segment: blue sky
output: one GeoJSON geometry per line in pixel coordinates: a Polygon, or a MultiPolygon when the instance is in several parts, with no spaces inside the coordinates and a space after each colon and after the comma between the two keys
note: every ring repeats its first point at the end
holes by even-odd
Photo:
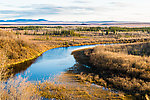
{"type": "Polygon", "coordinates": [[[53,21],[133,21],[146,22],[150,22],[150,10],[149,3],[150,5],[150,0],[0,0],[0,18],[1,20],[14,19],[45,19],[53,21]]]}

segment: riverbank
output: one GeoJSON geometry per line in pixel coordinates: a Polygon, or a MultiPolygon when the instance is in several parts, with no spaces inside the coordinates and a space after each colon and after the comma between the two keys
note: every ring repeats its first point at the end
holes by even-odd
{"type": "MultiPolygon", "coordinates": [[[[97,93],[95,93],[95,89],[92,90],[91,87],[87,86],[86,85],[82,87],[78,84],[77,86],[75,85],[69,84],[71,85],[66,84],[62,85],[56,84],[49,82],[44,82],[40,83],[36,81],[35,84],[31,84],[31,82],[25,79],[24,76],[20,77],[19,76],[15,79],[14,77],[12,80],[11,76],[8,81],[11,80],[7,86],[9,88],[3,88],[0,91],[1,98],[6,96],[7,95],[6,99],[11,98],[11,99],[16,98],[24,98],[22,97],[29,98],[35,98],[38,94],[39,98],[41,97],[49,98],[66,99],[72,99],[70,98],[78,99],[80,98],[84,100],[84,99],[99,98],[121,98],[117,96],[119,95],[114,93],[109,93],[105,91],[100,91],[103,89],[96,89],[97,93]],[[87,91],[85,88],[89,89],[89,91],[87,91]],[[90,91],[91,92],[94,94],[90,94],[89,92],[90,91]],[[105,93],[106,95],[105,97],[104,95],[105,93]],[[27,85],[22,85],[25,84],[27,85]],[[23,79],[20,79],[21,78],[23,79]],[[35,91],[32,91],[33,90],[35,91]],[[103,93],[103,96],[102,94],[103,93]]],[[[71,56],[69,59],[72,58],[72,59],[74,58],[70,55],[72,49],[79,48],[77,45],[77,47],[61,48],[53,49],[46,52],[40,57],[39,56],[40,62],[42,62],[41,58],[45,59],[43,60],[46,61],[46,59],[49,63],[50,64],[42,65],[38,62],[38,58],[37,61],[33,65],[37,65],[35,64],[42,66],[42,67],[35,66],[35,69],[33,69],[33,67],[34,66],[30,67],[33,75],[34,77],[34,73],[33,70],[35,70],[39,68],[40,69],[39,74],[37,71],[36,73],[41,76],[43,77],[45,77],[41,75],[40,72],[43,72],[45,76],[47,73],[44,72],[45,69],[55,71],[50,67],[56,67],[56,70],[59,70],[55,64],[53,66],[54,60],[57,63],[59,63],[58,66],[59,68],[66,66],[68,67],[64,68],[65,69],[73,65],[72,63],[68,66],[67,65],[63,63],[62,66],[61,66],[59,62],[58,62],[60,60],[61,63],[63,60],[61,61],[62,57],[57,55],[63,55],[64,59],[68,61],[66,56],[67,55],[71,56]],[[52,62],[49,60],[44,58],[45,56],[45,55],[49,55],[52,60],[52,62]],[[58,60],[56,60],[57,58],[61,58],[58,60]],[[47,67],[43,67],[47,65],[49,66],[47,67]],[[52,51],[54,52],[51,52],[52,51]],[[51,56],[52,55],[54,56],[51,56]],[[57,56],[59,57],[56,57],[57,56]]],[[[5,82],[4,84],[1,84],[1,87],[5,86],[5,82]]],[[[26,66],[20,65],[20,67],[24,67],[26,66]]],[[[22,71],[25,72],[26,68],[22,71]]],[[[51,73],[48,70],[49,74],[51,73]]],[[[46,58],[49,57],[47,56],[46,56],[46,58]]],[[[26,75],[29,76],[30,78],[30,75],[26,75]]],[[[68,60],[71,61],[73,61],[72,60],[68,60]]],[[[18,66],[17,69],[18,71],[18,66]]],[[[68,63],[70,62],[66,62],[68,63]]]]}
{"type": "MultiPolygon", "coordinates": [[[[40,36],[42,37],[37,36],[33,36],[21,35],[17,35],[12,32],[1,31],[1,41],[2,41],[0,45],[2,49],[0,49],[2,51],[0,52],[2,57],[0,60],[2,62],[1,65],[6,66],[8,70],[9,68],[9,72],[10,74],[13,69],[21,68],[15,66],[21,66],[19,65],[25,66],[29,63],[28,62],[34,61],[34,59],[35,59],[41,55],[46,51],[51,49],[61,47],[78,46],[86,45],[103,44],[121,43],[127,43],[142,42],[149,41],[150,39],[148,38],[143,38],[135,39],[137,38],[125,39],[115,39],[117,40],[111,39],[97,40],[97,39],[90,41],[87,42],[87,38],[71,37],[52,37],[50,38],[46,36],[40,36]],[[38,40],[34,38],[39,38],[38,40]]],[[[23,69],[25,69],[24,67],[23,69]]],[[[9,74],[8,76],[10,76],[9,74]]]]}
{"type": "Polygon", "coordinates": [[[57,77],[55,77],[56,79],[52,81],[46,80],[44,81],[46,82],[38,82],[34,83],[34,84],[21,77],[20,77],[16,80],[11,79],[8,81],[7,82],[7,86],[5,83],[1,82],[0,83],[0,98],[3,100],[8,100],[13,99],[20,100],[41,100],[46,99],[71,100],[71,99],[76,100],[82,99],[83,100],[87,100],[94,99],[92,100],[102,99],[106,100],[107,99],[118,99],[120,100],[124,98],[124,96],[120,94],[113,92],[107,91],[100,87],[93,86],[87,83],[88,84],[84,84],[79,82],[75,82],[75,80],[72,81],[72,77],[74,77],[74,75],[70,75],[62,74],[61,76],[57,77]],[[4,87],[8,86],[7,87],[7,88],[4,87]],[[71,78],[68,78],[69,77],[71,78]]]}
{"type": "Polygon", "coordinates": [[[2,26],[0,32],[0,56],[1,56],[0,60],[1,64],[0,66],[2,65],[6,66],[7,65],[13,65],[17,64],[22,63],[28,60],[34,59],[40,55],[44,52],[52,48],[61,47],[75,46],[86,45],[98,44],[113,43],[126,43],[143,42],[150,41],[149,28],[145,28],[141,27],[137,28],[117,27],[102,27],[84,26],[86,27],[80,26],[30,26],[2,26]]]}
{"type": "Polygon", "coordinates": [[[150,45],[149,41],[148,43],[139,43],[127,44],[108,46],[99,46],[92,48],[74,51],[72,54],[73,54],[77,62],[91,67],[87,67],[82,65],[84,67],[77,67],[78,71],[79,69],[78,75],[79,73],[78,79],[85,81],[93,82],[100,85],[110,88],[114,88],[123,91],[128,94],[133,94],[131,95],[137,96],[138,99],[141,94],[141,99],[144,99],[145,95],[150,95],[150,87],[149,83],[150,77],[149,70],[149,53],[149,43],[150,45]],[[84,70],[80,70],[84,68],[84,70]]]}
{"type": "MultiPolygon", "coordinates": [[[[145,42],[150,40],[148,33],[144,33],[140,35],[140,37],[136,36],[124,38],[124,37],[119,38],[122,33],[113,35],[112,34],[106,35],[99,35],[102,33],[93,31],[82,32],[80,31],[75,34],[78,35],[79,33],[83,33],[78,36],[66,35],[67,36],[61,35],[50,35],[51,31],[46,31],[50,34],[45,34],[43,30],[38,29],[37,31],[37,29],[33,31],[29,30],[24,30],[16,31],[13,28],[10,32],[4,31],[0,31],[0,57],[1,55],[0,61],[1,66],[8,66],[11,68],[5,67],[6,68],[1,67],[0,74],[0,79],[4,79],[4,78],[8,79],[13,71],[12,68],[17,69],[16,73],[18,73],[18,68],[23,68],[24,71],[28,68],[23,65],[31,65],[33,60],[40,56],[44,52],[50,49],[60,47],[78,46],[83,45],[87,45],[111,43],[126,43],[141,42],[145,42]],[[21,35],[20,31],[23,33],[21,35]],[[146,34],[143,36],[141,35],[146,34]],[[32,33],[34,34],[29,34],[32,33]],[[15,67],[18,66],[20,67],[15,67]]],[[[113,100],[113,95],[118,96],[118,95],[106,92],[102,93],[101,90],[97,89],[95,94],[95,90],[90,91],[94,94],[89,93],[90,89],[90,87],[88,87],[89,91],[85,90],[87,89],[82,89],[85,87],[73,87],[70,84],[69,89],[66,85],[62,85],[54,84],[50,82],[46,82],[33,84],[29,81],[23,78],[19,78],[16,80],[14,80],[10,78],[9,80],[10,80],[7,85],[1,81],[0,84],[0,98],[5,99],[21,99],[25,97],[27,98],[25,99],[33,99],[31,98],[41,99],[41,97],[50,98],[56,98],[60,99],[69,98],[79,99],[77,98],[89,99],[97,97],[98,98],[110,99],[111,97],[113,100]],[[104,97],[101,97],[103,93],[104,97]],[[101,93],[102,94],[97,94],[97,93],[101,93]],[[108,95],[108,98],[104,98],[107,97],[108,95]],[[7,87],[9,88],[4,88],[7,87]]],[[[82,75],[74,76],[78,79],[82,79],[84,83],[85,82],[88,81],[92,83],[95,78],[96,82],[100,82],[100,85],[107,87],[107,84],[103,78],[103,80],[96,76],[93,77],[93,75],[89,73],[88,77],[84,78],[84,73],[80,74],[82,75]]],[[[40,69],[44,69],[42,66],[40,69]]],[[[117,97],[117,98],[121,98],[122,96],[121,97],[117,97]]]]}
{"type": "Polygon", "coordinates": [[[124,43],[130,43],[139,42],[143,42],[150,41],[150,39],[128,39],[130,40],[126,39],[128,40],[124,39],[126,40],[120,40],[112,41],[100,42],[90,43],[86,43],[72,44],[69,45],[67,42],[67,44],[59,45],[48,45],[50,46],[45,45],[45,47],[43,48],[42,46],[44,46],[44,45],[40,46],[41,47],[44,49],[45,50],[42,50],[38,53],[32,56],[31,57],[24,60],[18,61],[11,63],[10,63],[4,66],[12,67],[19,64],[24,63],[28,61],[33,60],[40,56],[45,52],[48,50],[60,47],[64,47],[77,46],[89,45],[100,44],[109,44],[124,43]]]}

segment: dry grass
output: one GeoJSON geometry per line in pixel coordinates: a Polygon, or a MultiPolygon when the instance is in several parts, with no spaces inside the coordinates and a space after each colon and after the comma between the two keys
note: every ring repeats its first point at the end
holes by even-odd
{"type": "MultiPolygon", "coordinates": [[[[42,82],[44,83],[38,82],[32,83],[28,81],[27,80],[26,78],[18,77],[17,79],[13,78],[8,78],[10,79],[5,82],[4,81],[0,81],[0,100],[40,100],[45,98],[49,99],[64,100],[78,100],[80,99],[85,100],[89,100],[94,99],[92,100],[103,99],[121,99],[125,96],[122,95],[107,91],[101,89],[103,88],[100,87],[92,86],[89,84],[82,84],[78,82],[67,82],[68,78],[64,77],[65,76],[64,74],[57,79],[53,81],[48,81],[42,82]],[[61,79],[61,80],[59,79],[60,77],[61,79]]],[[[75,77],[70,75],[69,76],[73,77],[71,76],[75,77]]]]}
{"type": "MultiPolygon", "coordinates": [[[[89,74],[84,80],[93,82],[93,79],[98,80],[97,82],[101,83],[100,85],[106,86],[110,84],[114,87],[120,87],[122,86],[125,91],[128,84],[132,88],[126,89],[140,92],[145,94],[145,93],[149,94],[149,67],[145,66],[145,64],[149,63],[148,57],[144,56],[149,54],[148,49],[145,53],[140,53],[142,57],[138,57],[131,55],[127,55],[127,53],[123,53],[117,54],[118,53],[120,48],[119,49],[115,48],[118,51],[106,50],[98,50],[102,48],[96,48],[93,50],[88,50],[84,52],[87,56],[82,58],[90,62],[87,63],[92,64],[92,62],[97,69],[95,72],[97,74],[102,71],[99,77],[95,76],[89,74]],[[98,67],[100,63],[104,63],[105,66],[98,67]],[[113,72],[111,71],[106,72],[107,69],[115,71],[113,72]],[[129,57],[129,59],[124,61],[124,58],[126,58],[129,57]],[[119,74],[114,73],[116,70],[119,74]],[[120,63],[122,67],[120,69],[120,63]],[[128,67],[132,65],[132,68],[128,67]],[[110,74],[107,77],[108,72],[110,74]],[[122,82],[125,83],[127,84],[122,84],[122,82]],[[132,89],[133,85],[135,88],[132,89]],[[132,59],[136,59],[135,61],[132,59]],[[111,64],[111,68],[109,67],[111,64]],[[106,77],[102,76],[106,75],[106,77]]],[[[61,46],[80,45],[100,43],[124,43],[129,42],[150,41],[146,37],[139,39],[135,38],[127,39],[116,39],[109,37],[105,37],[105,39],[102,37],[64,37],[55,37],[39,36],[17,35],[13,32],[9,32],[0,30],[0,78],[1,80],[9,78],[12,70],[5,66],[9,64],[18,63],[29,60],[31,58],[35,58],[44,51],[54,47],[61,46]]],[[[79,86],[60,84],[56,84],[52,82],[37,83],[35,84],[28,82],[27,80],[20,77],[19,79],[15,80],[10,78],[7,83],[0,81],[0,99],[5,100],[20,100],[28,99],[26,100],[37,99],[41,99],[41,97],[49,98],[62,99],[100,99],[122,99],[119,97],[114,97],[116,94],[101,91],[100,89],[95,88],[95,89],[88,86],[83,87],[79,86]]],[[[85,73],[77,77],[80,78],[84,78],[85,73]]],[[[125,50],[126,51],[131,51],[133,55],[132,49],[125,50]]],[[[139,52],[133,54],[139,56],[139,52]]],[[[140,50],[143,50],[142,46],[140,50]]]]}
{"type": "MultiPolygon", "coordinates": [[[[150,95],[150,69],[149,50],[150,48],[149,47],[150,43],[138,43],[136,44],[131,44],[125,45],[127,44],[122,45],[102,46],[98,46],[94,48],[82,50],[74,51],[73,54],[77,61],[83,64],[85,64],[91,66],[90,70],[88,73],[95,73],[92,75],[90,75],[95,82],[102,85],[109,87],[115,88],[123,91],[130,94],[136,95],[137,93],[141,95],[145,95],[146,94],[150,95]],[[98,80],[94,79],[95,74],[96,75],[98,75],[98,80]],[[99,79],[103,80],[99,82],[99,79]]],[[[84,73],[87,73],[85,70],[84,73]]]]}
{"type": "Polygon", "coordinates": [[[39,55],[41,52],[47,49],[46,47],[39,45],[37,45],[26,40],[21,39],[16,35],[12,32],[1,31],[0,29],[0,56],[1,54],[0,61],[1,66],[3,62],[3,66],[4,65],[6,65],[22,61],[28,59],[32,58],[39,55]],[[4,61],[5,58],[5,62],[2,61],[4,61]]]}
{"type": "Polygon", "coordinates": [[[104,100],[109,99],[120,99],[120,100],[125,97],[123,95],[108,91],[103,90],[102,87],[100,87],[94,86],[89,83],[81,83],[75,80],[76,76],[77,75],[71,74],[65,74],[67,73],[63,74],[55,79],[55,81],[51,82],[52,81],[47,81],[43,83],[38,84],[39,88],[39,92],[41,96],[47,98],[51,99],[52,98],[64,100],[91,100],[91,99],[95,100],[100,99],[104,100]]]}
{"type": "MultiPolygon", "coordinates": [[[[76,100],[80,99],[85,100],[95,99],[93,100],[102,99],[120,99],[122,98],[122,94],[121,96],[115,93],[110,93],[112,92],[102,90],[102,88],[95,87],[88,84],[83,84],[76,82],[71,82],[72,78],[69,79],[64,76],[68,76],[63,74],[63,75],[57,78],[53,81],[48,81],[42,82],[44,83],[38,82],[32,83],[26,80],[28,79],[20,77],[19,77],[16,79],[9,76],[10,78],[6,81],[1,80],[0,83],[0,100],[39,100],[45,98],[51,99],[66,100],[72,100],[70,99],[76,100]],[[66,81],[70,80],[69,81],[69,82],[66,81]]],[[[7,78],[8,73],[12,72],[10,71],[12,70],[8,70],[7,67],[2,66],[0,72],[0,78],[3,79],[6,77],[7,78]]],[[[70,74],[69,77],[71,76],[70,74]]],[[[74,77],[73,74],[72,76],[74,77]]]]}
{"type": "MultiPolygon", "coordinates": [[[[6,61],[4,65],[7,65],[15,63],[19,63],[23,62],[32,58],[36,58],[38,56],[43,52],[49,49],[62,46],[69,46],[86,45],[94,44],[107,43],[127,43],[145,41],[149,41],[149,38],[142,37],[138,39],[137,38],[133,38],[127,39],[129,38],[123,39],[116,39],[113,37],[100,37],[102,36],[96,37],[95,36],[83,38],[81,37],[68,37],[56,36],[52,36],[42,35],[44,36],[36,35],[17,35],[16,36],[15,31],[11,30],[11,32],[5,31],[0,30],[0,51],[1,55],[0,59],[0,63],[3,62],[3,59],[6,59],[6,61]],[[1,57],[4,56],[6,57],[1,57]]],[[[93,33],[88,33],[91,34],[93,33]]],[[[23,31],[24,33],[24,30],[23,31]]]]}
{"type": "Polygon", "coordinates": [[[0,80],[1,78],[0,83],[0,100],[40,100],[41,97],[38,95],[36,90],[37,90],[36,86],[32,83],[26,80],[28,79],[20,77],[19,77],[16,79],[12,78],[9,76],[10,77],[9,80],[5,81],[1,80],[4,79],[6,76],[7,78],[8,72],[10,72],[7,68],[3,66],[2,68],[1,66],[0,73],[0,80]]]}
{"type": "Polygon", "coordinates": [[[38,99],[40,100],[40,96],[38,96],[37,92],[36,94],[36,89],[35,85],[31,83],[26,81],[25,79],[20,78],[17,80],[9,79],[11,80],[7,81],[7,83],[0,82],[0,99],[3,100],[38,100],[38,99]]]}

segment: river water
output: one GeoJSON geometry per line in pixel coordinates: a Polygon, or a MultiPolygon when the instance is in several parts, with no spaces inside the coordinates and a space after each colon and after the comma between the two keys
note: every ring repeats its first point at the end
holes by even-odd
{"type": "MultiPolygon", "coordinates": [[[[74,50],[84,48],[93,47],[97,45],[88,45],[84,46],[78,46],[64,47],[56,48],[49,50],[44,53],[33,62],[35,63],[33,63],[28,66],[27,65],[26,68],[24,70],[20,71],[14,75],[17,77],[20,76],[27,78],[26,77],[28,78],[28,81],[41,81],[49,79],[50,77],[52,78],[56,75],[58,75],[62,73],[60,72],[65,72],[66,70],[67,69],[73,66],[76,62],[73,56],[72,54],[71,56],[71,52],[74,50]]],[[[105,45],[107,44],[102,44],[105,45]]],[[[24,67],[25,67],[25,66],[21,66],[24,67]]]]}

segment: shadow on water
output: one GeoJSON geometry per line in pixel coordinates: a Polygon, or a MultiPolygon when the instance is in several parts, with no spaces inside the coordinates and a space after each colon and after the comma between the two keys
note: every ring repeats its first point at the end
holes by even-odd
{"type": "MultiPolygon", "coordinates": [[[[16,64],[11,66],[7,69],[0,69],[1,72],[0,77],[1,79],[0,80],[5,81],[9,79],[11,77],[15,77],[15,75],[19,73],[23,73],[34,63],[35,63],[38,58],[34,59],[31,60],[25,61],[22,63],[16,64]]],[[[41,56],[39,58],[43,56],[41,54],[41,56]]]]}

